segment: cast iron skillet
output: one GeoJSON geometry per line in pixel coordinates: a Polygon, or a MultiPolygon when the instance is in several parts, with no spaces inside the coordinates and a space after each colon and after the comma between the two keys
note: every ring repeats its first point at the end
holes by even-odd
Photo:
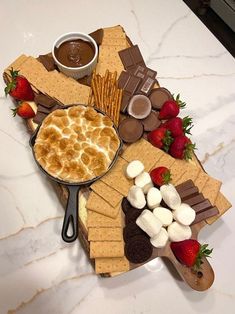
{"type": "MultiPolygon", "coordinates": [[[[114,130],[115,128],[116,133],[119,138],[120,144],[116,153],[109,167],[106,172],[99,176],[97,176],[90,180],[82,182],[77,182],[73,183],[62,180],[55,177],[51,175],[40,165],[35,156],[34,147],[37,135],[40,129],[42,123],[40,123],[30,139],[30,146],[31,146],[35,162],[43,173],[49,178],[54,181],[63,185],[66,185],[68,190],[68,197],[63,224],[62,231],[62,237],[65,242],[71,242],[75,241],[78,236],[78,209],[79,211],[78,204],[79,206],[78,197],[78,193],[81,187],[88,186],[105,175],[114,165],[117,160],[119,154],[122,147],[122,141],[119,136],[118,131],[115,125],[113,124],[114,130]],[[68,235],[68,230],[70,223],[72,227],[72,235],[68,235]]],[[[61,109],[66,109],[72,106],[81,106],[90,107],[82,104],[74,104],[67,106],[61,107],[61,109]]],[[[106,115],[104,112],[94,107],[91,107],[101,114],[106,115]]]]}

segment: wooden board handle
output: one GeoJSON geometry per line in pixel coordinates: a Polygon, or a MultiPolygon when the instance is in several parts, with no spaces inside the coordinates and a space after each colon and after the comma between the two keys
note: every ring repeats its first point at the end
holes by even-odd
{"type": "Polygon", "coordinates": [[[169,250],[167,256],[166,256],[172,263],[183,280],[193,289],[198,291],[202,291],[206,290],[210,288],[214,281],[214,272],[210,264],[206,258],[201,259],[203,262],[199,271],[195,272],[189,267],[182,265],[175,257],[172,251],[169,250]]]}

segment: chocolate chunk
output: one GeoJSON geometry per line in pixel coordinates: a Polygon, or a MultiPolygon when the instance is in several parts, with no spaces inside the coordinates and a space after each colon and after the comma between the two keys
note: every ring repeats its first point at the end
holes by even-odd
{"type": "Polygon", "coordinates": [[[132,210],[135,209],[129,202],[126,197],[123,197],[121,205],[123,211],[126,215],[127,212],[132,210]]]}
{"type": "MultiPolygon", "coordinates": [[[[38,105],[37,110],[37,112],[46,113],[44,114],[49,114],[51,111],[51,107],[50,109],[45,107],[41,105],[38,105]]],[[[52,108],[54,108],[53,106],[52,108]]]]}
{"type": "Polygon", "coordinates": [[[132,209],[126,212],[125,217],[125,223],[126,225],[132,222],[136,222],[136,220],[139,216],[141,214],[142,210],[133,208],[132,209]]]}
{"type": "Polygon", "coordinates": [[[193,197],[186,200],[185,199],[185,203],[186,203],[190,206],[192,206],[200,203],[204,201],[205,200],[204,196],[200,193],[199,194],[193,197]]]}
{"type": "Polygon", "coordinates": [[[133,118],[127,118],[123,120],[122,120],[118,127],[119,133],[119,135],[123,141],[129,143],[133,143],[140,139],[143,133],[143,126],[140,121],[133,118]]]}
{"type": "Polygon", "coordinates": [[[43,106],[43,107],[50,108],[58,104],[57,101],[56,101],[52,98],[43,94],[40,94],[36,95],[34,100],[37,105],[39,105],[39,104],[43,106]]]}
{"type": "Polygon", "coordinates": [[[212,207],[212,206],[209,200],[208,199],[204,199],[203,202],[200,203],[193,206],[191,207],[195,210],[196,214],[200,213],[207,210],[208,209],[212,207]]]}
{"type": "Polygon", "coordinates": [[[127,48],[118,52],[125,69],[128,71],[134,70],[135,69],[137,65],[144,66],[145,68],[145,63],[142,56],[140,51],[138,45],[134,45],[134,46],[127,48]]]}
{"type": "Polygon", "coordinates": [[[44,120],[47,115],[47,114],[41,112],[37,112],[33,119],[33,122],[37,124],[39,124],[44,120]]]}
{"type": "Polygon", "coordinates": [[[181,191],[187,190],[187,189],[195,187],[195,185],[193,181],[192,180],[188,180],[176,186],[176,190],[178,191],[179,194],[181,191]]]}
{"type": "Polygon", "coordinates": [[[137,119],[143,119],[150,115],[151,109],[151,103],[148,97],[147,97],[143,95],[136,95],[132,97],[129,103],[127,111],[128,111],[129,115],[137,119]]]}
{"type": "Polygon", "coordinates": [[[163,104],[168,100],[174,99],[173,98],[171,94],[167,89],[163,88],[157,88],[152,90],[150,95],[149,97],[152,104],[152,107],[155,109],[160,110],[163,104]]]}
{"type": "Polygon", "coordinates": [[[202,221],[210,217],[212,217],[218,214],[219,214],[219,209],[218,211],[217,207],[213,207],[207,210],[197,214],[195,219],[192,224],[192,225],[202,221]]]}
{"type": "Polygon", "coordinates": [[[150,115],[144,119],[140,120],[144,127],[144,131],[152,131],[157,128],[161,125],[161,121],[158,118],[159,113],[154,111],[151,111],[150,115]]]}
{"type": "Polygon", "coordinates": [[[143,80],[145,76],[146,78],[146,76],[154,79],[156,76],[157,72],[151,69],[144,66],[141,66],[139,65],[134,68],[132,73],[136,76],[142,78],[143,80]]]}
{"type": "Polygon", "coordinates": [[[136,235],[128,240],[128,241],[125,245],[124,252],[125,250],[125,255],[128,260],[133,263],[142,263],[146,261],[151,257],[153,250],[153,248],[151,244],[149,239],[146,236],[142,235],[136,235]]]}
{"type": "Polygon", "coordinates": [[[124,71],[123,70],[119,77],[118,82],[118,87],[119,89],[123,89],[123,96],[121,106],[121,111],[124,112],[125,112],[130,100],[130,99],[134,94],[138,87],[141,82],[141,78],[137,78],[136,76],[132,75],[131,74],[124,71]]]}
{"type": "Polygon", "coordinates": [[[53,57],[51,55],[45,54],[47,55],[39,55],[39,60],[44,66],[47,70],[47,71],[51,71],[55,70],[55,65],[53,57]]]}
{"type": "Polygon", "coordinates": [[[132,222],[128,224],[124,227],[123,232],[123,237],[125,242],[126,242],[131,238],[137,235],[145,235],[147,236],[145,232],[139,227],[137,225],[135,222],[132,222]]]}
{"type": "Polygon", "coordinates": [[[90,36],[96,41],[97,45],[101,45],[102,44],[103,36],[103,29],[99,29],[89,34],[89,36],[90,36]]]}
{"type": "Polygon", "coordinates": [[[184,202],[188,199],[192,197],[197,195],[199,192],[198,188],[195,186],[186,190],[182,191],[179,193],[182,200],[184,202]]]}

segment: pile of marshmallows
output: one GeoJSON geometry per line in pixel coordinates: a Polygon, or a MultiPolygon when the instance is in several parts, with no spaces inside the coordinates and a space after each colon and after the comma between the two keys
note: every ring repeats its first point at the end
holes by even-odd
{"type": "Polygon", "coordinates": [[[127,198],[130,204],[137,209],[143,209],[143,210],[139,217],[137,218],[136,223],[143,231],[149,235],[151,244],[157,248],[161,248],[165,246],[168,240],[176,242],[185,240],[191,238],[192,234],[190,224],[195,220],[195,211],[187,204],[181,202],[181,199],[175,187],[171,184],[161,185],[160,190],[154,186],[149,173],[144,171],[144,164],[138,160],[134,160],[127,165],[126,172],[126,176],[130,179],[134,179],[134,184],[129,190],[127,198]],[[162,199],[170,209],[160,206],[162,199]],[[144,209],[147,206],[148,208],[144,209]]]}

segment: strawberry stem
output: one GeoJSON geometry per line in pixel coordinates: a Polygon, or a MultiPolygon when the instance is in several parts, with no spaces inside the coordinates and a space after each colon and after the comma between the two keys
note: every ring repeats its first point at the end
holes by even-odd
{"type": "Polygon", "coordinates": [[[170,171],[169,170],[167,171],[166,172],[162,174],[162,177],[164,184],[167,184],[172,180],[170,171]]]}
{"type": "Polygon", "coordinates": [[[8,83],[4,90],[5,92],[6,97],[11,91],[12,90],[16,87],[16,77],[18,76],[19,70],[15,70],[15,72],[12,67],[10,71],[11,76],[11,80],[12,78],[11,82],[8,83]]]}
{"type": "Polygon", "coordinates": [[[187,116],[182,119],[183,123],[183,128],[184,134],[190,134],[191,136],[191,130],[194,125],[193,126],[192,118],[188,116],[187,116]]]}
{"type": "Polygon", "coordinates": [[[195,265],[193,266],[193,270],[197,271],[201,266],[203,262],[202,259],[204,257],[211,257],[210,254],[212,253],[213,249],[214,248],[210,249],[208,248],[208,244],[203,244],[205,245],[200,245],[200,249],[197,255],[195,265]]]}
{"type": "Polygon", "coordinates": [[[194,143],[188,143],[185,148],[184,153],[184,159],[187,160],[192,159],[192,157],[193,153],[196,148],[196,144],[194,143]]]}
{"type": "MultiPolygon", "coordinates": [[[[180,94],[177,94],[176,98],[175,99],[175,100],[177,103],[180,109],[181,109],[185,108],[186,104],[186,103],[180,100],[180,94]]],[[[173,96],[174,98],[174,95],[173,96]]]]}
{"type": "Polygon", "coordinates": [[[163,143],[163,150],[166,152],[168,152],[171,144],[172,144],[174,140],[172,136],[171,137],[171,133],[170,130],[166,130],[165,135],[162,141],[163,143]]]}
{"type": "Polygon", "coordinates": [[[11,108],[13,118],[14,117],[15,117],[17,113],[18,109],[18,107],[16,108],[11,108]]]}

